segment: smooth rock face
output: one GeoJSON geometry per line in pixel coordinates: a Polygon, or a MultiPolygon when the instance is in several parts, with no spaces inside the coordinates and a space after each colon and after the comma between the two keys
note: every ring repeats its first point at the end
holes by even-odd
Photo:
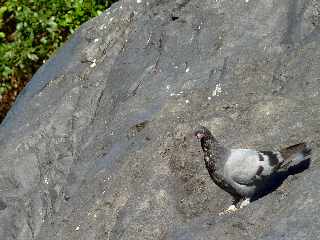
{"type": "Polygon", "coordinates": [[[131,239],[206,240],[281,239],[319,239],[320,229],[320,173],[319,149],[320,141],[320,8],[319,1],[277,0],[216,0],[137,1],[125,0],[113,5],[107,12],[83,25],[58,54],[40,69],[22,93],[0,128],[0,235],[2,240],[21,239],[84,239],[131,239]],[[219,216],[218,213],[231,204],[231,197],[213,184],[205,168],[199,143],[192,136],[192,131],[198,123],[205,125],[227,146],[268,149],[306,141],[313,149],[312,163],[309,169],[288,177],[279,188],[232,215],[219,216]]]}

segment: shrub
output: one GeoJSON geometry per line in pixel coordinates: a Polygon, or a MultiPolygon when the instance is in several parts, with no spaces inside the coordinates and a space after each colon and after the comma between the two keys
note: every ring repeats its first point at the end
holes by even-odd
{"type": "Polygon", "coordinates": [[[98,15],[114,1],[84,0],[0,0],[0,92],[0,96],[10,89],[19,89],[31,78],[33,74],[45,60],[49,58],[56,49],[84,22],[93,17],[98,15]]]}

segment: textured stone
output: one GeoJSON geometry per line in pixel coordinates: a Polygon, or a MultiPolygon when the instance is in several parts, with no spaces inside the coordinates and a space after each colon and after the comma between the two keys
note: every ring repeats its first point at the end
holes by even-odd
{"type": "Polygon", "coordinates": [[[318,1],[281,0],[277,1],[261,0],[240,1],[224,0],[129,1],[125,0],[113,5],[110,10],[83,25],[58,53],[39,70],[24,90],[0,127],[0,239],[118,239],[172,239],[177,240],[222,239],[318,239],[320,232],[319,152],[320,88],[320,10],[318,1]],[[285,146],[302,141],[308,142],[313,149],[312,163],[309,169],[287,177],[279,188],[232,215],[218,216],[219,212],[230,205],[232,199],[212,183],[205,169],[200,146],[192,136],[192,130],[199,123],[207,126],[227,146],[266,149],[285,146]]]}

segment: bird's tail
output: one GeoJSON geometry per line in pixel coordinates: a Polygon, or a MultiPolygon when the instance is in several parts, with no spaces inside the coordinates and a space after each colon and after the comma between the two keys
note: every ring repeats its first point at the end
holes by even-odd
{"type": "Polygon", "coordinates": [[[289,166],[292,162],[300,162],[309,158],[310,158],[311,154],[311,149],[309,148],[308,147],[306,143],[298,143],[300,144],[293,145],[286,148],[282,149],[279,151],[281,155],[282,159],[280,166],[281,168],[285,168],[289,166]]]}

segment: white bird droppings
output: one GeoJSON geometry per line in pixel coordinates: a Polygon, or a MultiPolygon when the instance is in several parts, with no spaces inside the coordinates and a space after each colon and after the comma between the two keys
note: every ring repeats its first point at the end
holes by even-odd
{"type": "Polygon", "coordinates": [[[96,59],[95,59],[91,62],[93,63],[89,66],[92,68],[94,68],[96,65],[96,59]]]}
{"type": "Polygon", "coordinates": [[[97,38],[93,40],[95,41],[93,42],[98,42],[100,40],[97,38]]]}
{"type": "Polygon", "coordinates": [[[48,185],[49,184],[48,177],[45,177],[44,179],[44,183],[48,185]]]}
{"type": "Polygon", "coordinates": [[[185,103],[188,104],[191,102],[187,99],[186,101],[185,99],[185,103]]]}
{"type": "Polygon", "coordinates": [[[209,100],[213,99],[209,96],[208,99],[209,100]]]}
{"type": "Polygon", "coordinates": [[[187,72],[187,74],[190,70],[189,66],[188,68],[186,68],[185,72],[187,72]]]}
{"type": "Polygon", "coordinates": [[[222,92],[221,84],[219,83],[217,84],[216,85],[216,86],[212,93],[212,96],[219,96],[222,92]]]}
{"type": "Polygon", "coordinates": [[[76,227],[75,230],[75,231],[79,231],[80,227],[80,225],[76,227]]]}
{"type": "Polygon", "coordinates": [[[151,38],[151,34],[150,34],[147,41],[147,46],[150,42],[151,38]]]}
{"type": "Polygon", "coordinates": [[[137,2],[138,4],[142,2],[142,0],[137,0],[137,2]]]}

